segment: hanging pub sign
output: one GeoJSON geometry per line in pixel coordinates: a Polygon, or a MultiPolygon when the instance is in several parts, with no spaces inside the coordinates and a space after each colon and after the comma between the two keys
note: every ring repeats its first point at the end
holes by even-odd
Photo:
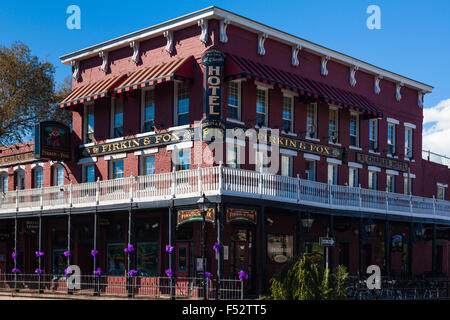
{"type": "Polygon", "coordinates": [[[204,53],[202,57],[202,64],[204,67],[204,116],[202,120],[202,140],[207,141],[211,141],[213,137],[216,138],[223,138],[225,127],[221,118],[222,102],[223,75],[225,56],[217,47],[213,46],[204,53]]]}
{"type": "Polygon", "coordinates": [[[239,222],[249,222],[255,224],[257,223],[256,220],[257,211],[253,209],[243,209],[227,208],[226,213],[226,223],[234,221],[239,222]]]}
{"type": "MultiPolygon", "coordinates": [[[[196,221],[202,221],[203,219],[202,215],[199,209],[191,209],[187,210],[178,210],[177,213],[177,227],[185,223],[196,221]]],[[[213,208],[209,208],[206,213],[205,217],[205,221],[215,224],[215,209],[213,208]]]]}
{"type": "Polygon", "coordinates": [[[43,121],[35,126],[35,157],[39,159],[43,158],[47,159],[68,161],[71,159],[70,138],[70,128],[64,124],[54,121],[43,121]]]}
{"type": "Polygon", "coordinates": [[[405,163],[394,159],[390,159],[377,156],[360,153],[356,153],[356,161],[360,163],[368,165],[381,167],[394,170],[407,171],[408,171],[408,165],[405,163]]]}
{"type": "Polygon", "coordinates": [[[79,157],[85,157],[98,156],[116,153],[118,152],[131,151],[148,148],[166,145],[181,142],[192,141],[194,137],[194,130],[191,128],[188,129],[173,131],[151,135],[144,137],[125,139],[118,142],[115,142],[100,144],[80,149],[79,157]]]}

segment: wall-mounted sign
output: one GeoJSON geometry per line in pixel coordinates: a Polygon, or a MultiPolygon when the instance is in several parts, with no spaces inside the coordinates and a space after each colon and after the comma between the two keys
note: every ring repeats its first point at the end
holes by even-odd
{"type": "Polygon", "coordinates": [[[8,156],[0,157],[0,167],[11,165],[15,165],[20,163],[31,162],[35,160],[36,160],[36,158],[34,154],[34,152],[26,152],[28,153],[24,153],[13,155],[8,156]]]}
{"type": "Polygon", "coordinates": [[[29,221],[25,221],[24,224],[24,231],[34,233],[38,231],[39,229],[39,222],[35,220],[31,220],[29,221]]]}
{"type": "Polygon", "coordinates": [[[226,213],[226,222],[230,222],[235,221],[239,222],[240,221],[249,222],[255,224],[257,223],[256,219],[257,211],[253,209],[243,209],[227,208],[226,213]]]}
{"type": "Polygon", "coordinates": [[[204,53],[202,57],[202,64],[204,68],[204,116],[202,122],[202,141],[212,141],[213,138],[223,138],[225,127],[221,119],[222,103],[223,71],[225,57],[221,51],[216,47],[213,46],[204,53]]]}
{"type": "Polygon", "coordinates": [[[394,170],[404,171],[408,171],[408,164],[394,159],[385,158],[373,155],[364,154],[360,153],[356,153],[356,161],[360,163],[368,165],[381,167],[394,170]]]}
{"type": "MultiPolygon", "coordinates": [[[[177,226],[178,226],[185,223],[196,221],[202,221],[202,215],[199,209],[192,209],[188,210],[178,210],[177,215],[177,226]]],[[[215,223],[215,209],[213,208],[209,208],[205,216],[205,221],[212,223],[215,223]]]]}
{"type": "Polygon", "coordinates": [[[193,140],[194,131],[191,127],[189,129],[167,132],[136,138],[126,139],[116,142],[100,144],[80,149],[80,157],[85,157],[105,155],[119,152],[130,151],[153,147],[167,145],[169,144],[193,140]]]}
{"type": "Polygon", "coordinates": [[[69,161],[71,158],[70,138],[71,138],[69,127],[61,123],[53,121],[45,121],[35,125],[35,157],[39,159],[44,158],[48,159],[69,161]]]}
{"type": "Polygon", "coordinates": [[[238,138],[247,138],[255,143],[270,145],[276,145],[282,148],[291,149],[297,151],[315,154],[323,156],[336,158],[340,159],[344,159],[344,149],[315,143],[309,141],[296,139],[274,135],[267,133],[259,131],[253,130],[247,130],[245,134],[243,130],[233,130],[238,138]],[[246,137],[239,137],[243,132],[246,137]]]}
{"type": "Polygon", "coordinates": [[[402,251],[403,247],[403,238],[401,234],[394,234],[392,237],[392,251],[402,251]]]}

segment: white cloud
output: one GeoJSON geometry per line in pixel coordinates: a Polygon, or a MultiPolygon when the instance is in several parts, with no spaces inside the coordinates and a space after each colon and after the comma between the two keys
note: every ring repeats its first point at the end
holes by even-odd
{"type": "Polygon", "coordinates": [[[438,154],[450,156],[450,99],[447,99],[440,102],[434,107],[424,109],[423,136],[423,150],[430,150],[438,154]]]}

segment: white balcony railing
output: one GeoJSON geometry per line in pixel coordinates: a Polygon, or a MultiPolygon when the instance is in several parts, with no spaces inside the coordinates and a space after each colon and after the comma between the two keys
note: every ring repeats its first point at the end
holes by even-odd
{"type": "Polygon", "coordinates": [[[27,190],[20,190],[4,193],[0,198],[0,214],[27,211],[33,211],[74,207],[80,207],[137,202],[149,202],[159,200],[169,200],[173,198],[182,198],[197,197],[204,193],[208,195],[230,195],[248,198],[271,200],[326,208],[418,217],[450,220],[450,201],[437,200],[433,198],[427,198],[338,185],[333,185],[301,179],[297,177],[289,177],[219,166],[134,177],[61,186],[27,190]]]}

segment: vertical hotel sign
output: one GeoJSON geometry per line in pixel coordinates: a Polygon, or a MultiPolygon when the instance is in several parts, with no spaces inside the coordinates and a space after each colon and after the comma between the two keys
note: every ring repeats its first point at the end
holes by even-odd
{"type": "Polygon", "coordinates": [[[223,76],[225,56],[223,54],[217,47],[213,46],[204,53],[202,57],[202,64],[204,68],[204,116],[202,120],[202,140],[207,141],[211,141],[213,137],[216,138],[223,138],[225,127],[221,119],[222,109],[222,98],[223,76]]]}

